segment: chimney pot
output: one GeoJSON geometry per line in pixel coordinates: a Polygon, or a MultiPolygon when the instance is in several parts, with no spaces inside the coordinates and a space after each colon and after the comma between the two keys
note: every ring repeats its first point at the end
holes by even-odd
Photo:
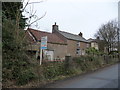
{"type": "Polygon", "coordinates": [[[100,40],[99,36],[97,36],[97,40],[100,40]]]}
{"type": "Polygon", "coordinates": [[[56,21],[55,24],[56,26],[56,21]]]}
{"type": "Polygon", "coordinates": [[[79,36],[83,37],[82,31],[81,33],[80,31],[79,36]]]}

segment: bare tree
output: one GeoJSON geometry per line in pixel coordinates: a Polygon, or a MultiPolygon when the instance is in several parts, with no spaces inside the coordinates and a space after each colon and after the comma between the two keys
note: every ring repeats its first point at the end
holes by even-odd
{"type": "Polygon", "coordinates": [[[110,21],[107,23],[102,25],[99,29],[95,35],[95,36],[100,38],[100,40],[102,40],[105,46],[104,46],[107,50],[108,54],[109,53],[115,49],[117,45],[117,21],[115,20],[111,21],[110,21]]]}
{"type": "MultiPolygon", "coordinates": [[[[25,0],[27,1],[23,0],[22,3],[24,4],[22,9],[21,12],[23,13],[19,13],[19,11],[17,17],[18,15],[18,21],[16,22],[20,23],[18,22],[20,18],[20,14],[24,14],[24,15],[26,19],[26,23],[25,28],[28,28],[32,26],[30,25],[33,25],[37,27],[38,25],[38,21],[45,17],[46,13],[45,11],[42,16],[37,16],[36,14],[37,10],[34,9],[34,4],[37,5],[35,4],[39,4],[45,1],[46,0],[41,0],[38,2],[30,2],[30,0],[25,0]],[[28,7],[29,7],[29,8],[28,9],[28,7]]],[[[22,39],[24,40],[21,40],[21,42],[24,41],[25,37],[26,39],[26,34],[24,34],[22,39]]],[[[18,30],[18,27],[17,28],[18,30]]]]}
{"type": "Polygon", "coordinates": [[[28,0],[26,4],[23,0],[23,3],[25,3],[23,10],[22,8],[22,13],[23,11],[25,15],[27,15],[26,19],[27,17],[27,22],[26,20],[27,24],[26,22],[27,25],[26,25],[28,28],[32,25],[34,24],[37,28],[38,24],[37,21],[42,20],[40,19],[44,18],[45,14],[46,16],[46,10],[44,14],[43,12],[43,15],[39,17],[39,16],[36,15],[37,10],[34,10],[34,3],[35,5],[43,2],[46,0],[41,0],[38,2],[30,2],[30,0],[28,0]],[[29,10],[27,9],[29,6],[29,10]]]}

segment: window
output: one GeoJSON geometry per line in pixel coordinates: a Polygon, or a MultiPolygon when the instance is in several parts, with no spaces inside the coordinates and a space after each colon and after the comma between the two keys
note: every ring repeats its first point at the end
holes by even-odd
{"type": "Polygon", "coordinates": [[[79,55],[80,55],[80,49],[79,48],[76,50],[76,54],[79,55]]]}
{"type": "Polygon", "coordinates": [[[77,46],[80,47],[80,42],[77,42],[77,46]]]}
{"type": "Polygon", "coordinates": [[[83,49],[82,48],[81,55],[85,55],[85,50],[83,49]]]}
{"type": "Polygon", "coordinates": [[[87,48],[89,48],[89,46],[91,45],[87,44],[87,48]]]}

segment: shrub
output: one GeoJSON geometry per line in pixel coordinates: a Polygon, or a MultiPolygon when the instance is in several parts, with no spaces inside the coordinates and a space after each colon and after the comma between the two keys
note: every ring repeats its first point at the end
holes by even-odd
{"type": "MultiPolygon", "coordinates": [[[[23,30],[17,29],[16,29],[17,27],[13,24],[12,20],[6,20],[8,19],[4,20],[2,29],[3,31],[2,49],[3,55],[3,59],[2,63],[3,73],[2,72],[3,78],[3,86],[4,88],[4,83],[7,83],[7,81],[11,81],[12,80],[17,81],[17,84],[22,84],[22,85],[26,83],[34,78],[34,75],[32,70],[30,70],[28,69],[32,67],[30,66],[34,64],[30,62],[30,60],[27,55],[25,51],[25,45],[27,45],[26,41],[24,40],[23,39],[25,32],[23,30]],[[18,32],[18,35],[15,33],[18,32]],[[23,74],[23,70],[25,71],[23,74]]],[[[16,84],[15,82],[14,84],[16,84]]]]}
{"type": "Polygon", "coordinates": [[[18,85],[22,85],[26,84],[30,81],[36,78],[36,76],[31,70],[27,70],[25,71],[24,71],[20,73],[19,73],[18,77],[17,82],[18,85]]]}
{"type": "Polygon", "coordinates": [[[55,78],[55,77],[63,74],[64,72],[64,71],[63,67],[64,69],[63,64],[64,63],[58,64],[54,62],[53,64],[48,63],[50,64],[48,66],[44,66],[44,70],[43,73],[45,76],[45,78],[50,79],[55,78]]]}
{"type": "Polygon", "coordinates": [[[87,54],[90,55],[96,55],[101,53],[96,49],[92,47],[90,49],[89,47],[86,51],[87,54]]]}
{"type": "Polygon", "coordinates": [[[102,63],[100,59],[98,59],[98,56],[88,55],[88,56],[74,57],[73,59],[76,63],[79,68],[83,71],[86,71],[94,69],[101,65],[102,63]]]}

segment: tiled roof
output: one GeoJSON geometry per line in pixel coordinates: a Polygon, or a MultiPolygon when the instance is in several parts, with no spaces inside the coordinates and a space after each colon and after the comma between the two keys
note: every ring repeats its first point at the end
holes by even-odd
{"type": "Polygon", "coordinates": [[[97,42],[97,39],[93,39],[91,38],[86,41],[90,42],[97,42]]]}
{"type": "Polygon", "coordinates": [[[58,32],[68,39],[79,41],[86,42],[88,42],[86,39],[78,35],[73,34],[66,32],[58,30],[58,32]]]}
{"type": "Polygon", "coordinates": [[[48,38],[48,42],[53,43],[66,44],[64,41],[65,40],[60,39],[57,35],[52,33],[41,31],[29,28],[28,30],[34,37],[37,41],[40,41],[41,39],[41,37],[47,36],[48,38]]]}

